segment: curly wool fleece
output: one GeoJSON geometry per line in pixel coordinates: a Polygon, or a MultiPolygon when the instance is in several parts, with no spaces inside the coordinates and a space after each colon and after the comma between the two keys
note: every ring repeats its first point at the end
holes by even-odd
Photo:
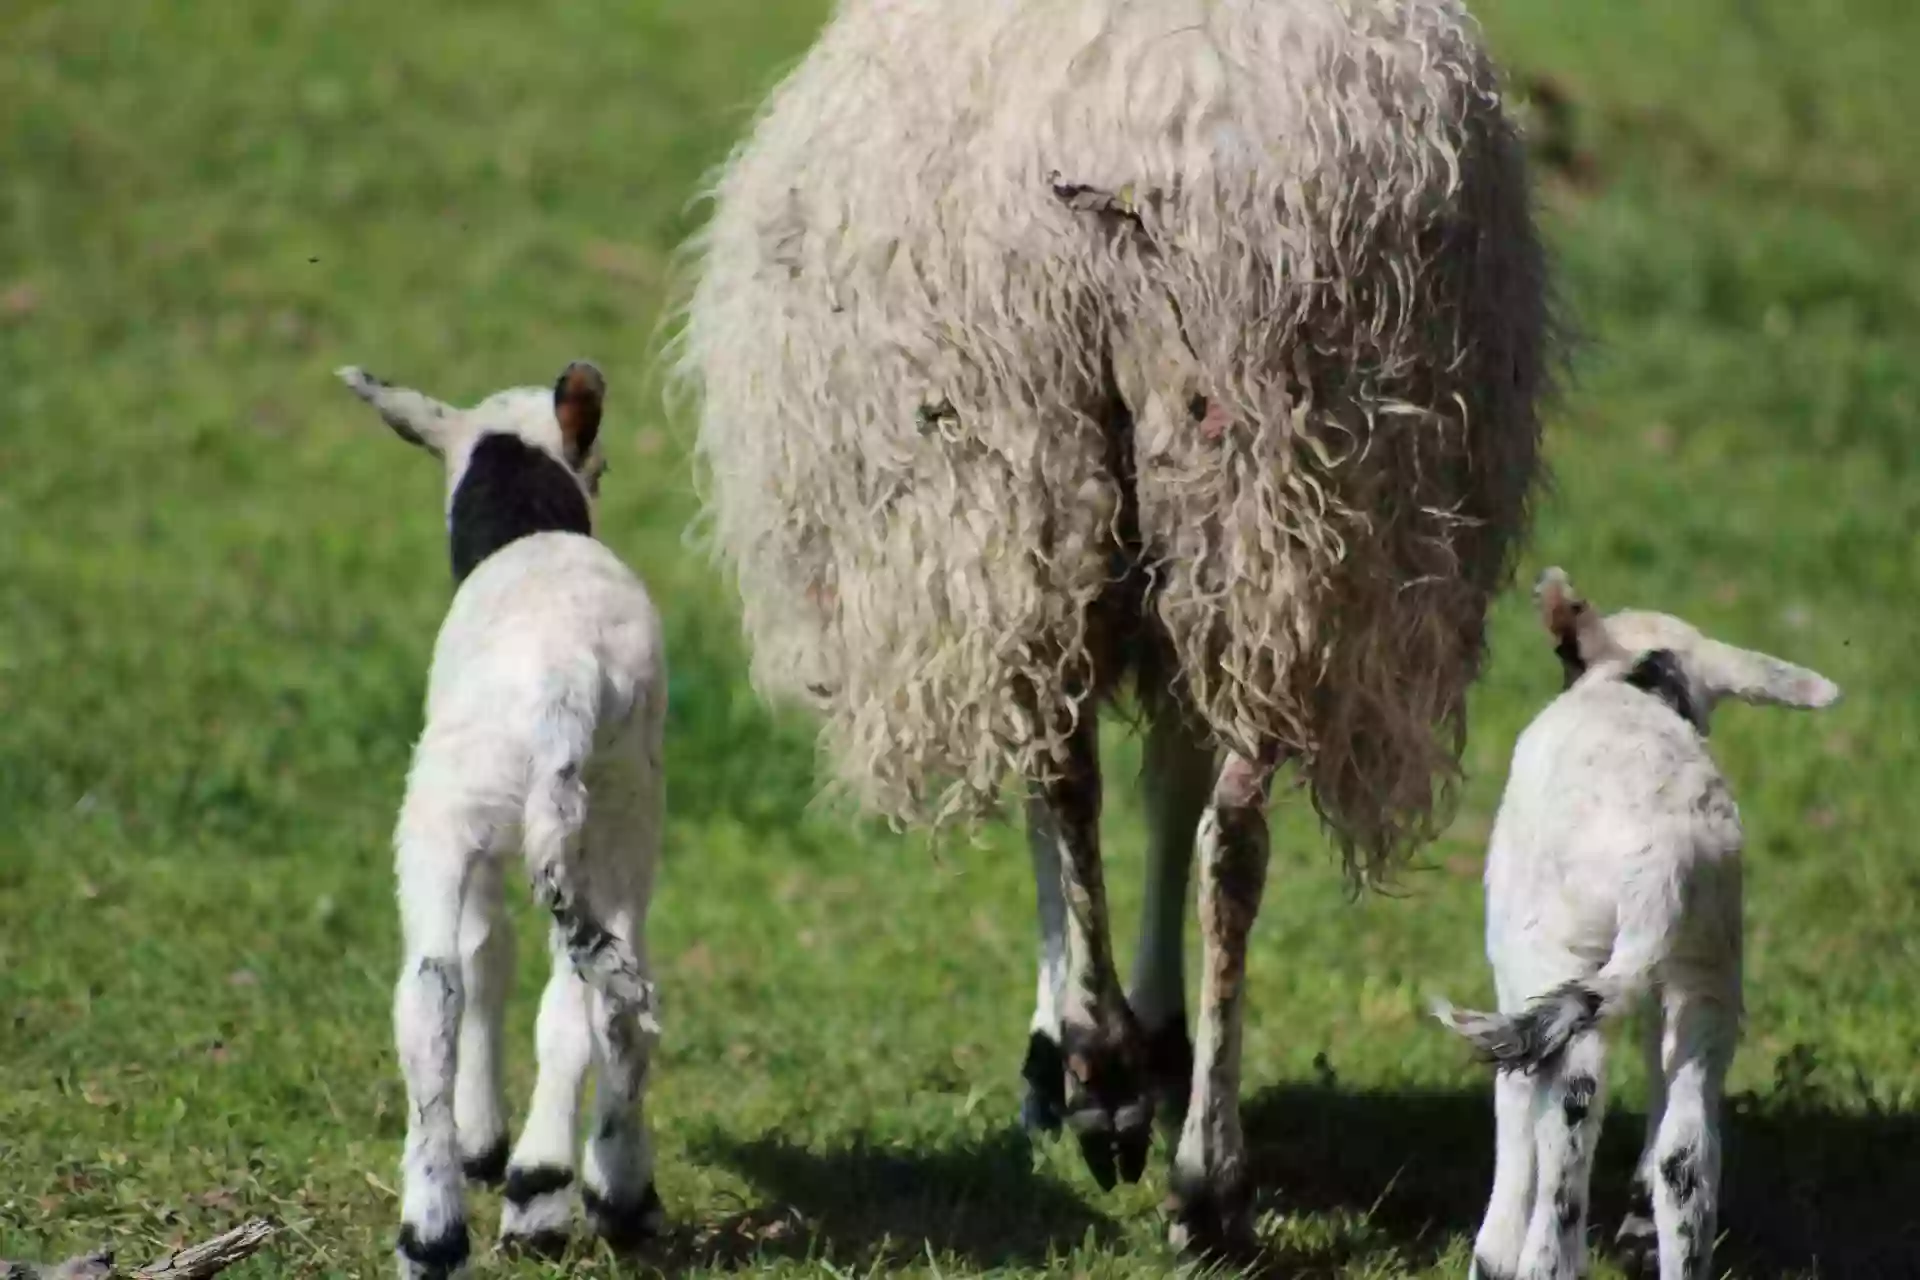
{"type": "Polygon", "coordinates": [[[1073,717],[1112,684],[1116,587],[1123,577],[1146,583],[1137,605],[1183,699],[1226,749],[1292,755],[1354,875],[1384,874],[1446,815],[1464,736],[1464,695],[1480,664],[1488,599],[1506,580],[1538,474],[1539,403],[1549,387],[1553,323],[1520,148],[1470,17],[1448,0],[847,0],[717,176],[676,364],[701,406],[698,445],[712,534],[739,583],[758,688],[818,705],[838,780],[870,808],[902,822],[973,815],[994,804],[1006,776],[1049,777],[1073,717]]]}

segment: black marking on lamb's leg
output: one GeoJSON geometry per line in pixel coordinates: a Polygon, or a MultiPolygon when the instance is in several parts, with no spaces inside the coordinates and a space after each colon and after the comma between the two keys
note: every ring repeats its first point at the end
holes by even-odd
{"type": "Polygon", "coordinates": [[[572,1170],[554,1165],[536,1165],[531,1167],[509,1169],[506,1176],[503,1194],[505,1199],[519,1205],[524,1205],[538,1197],[562,1191],[571,1186],[575,1176],[572,1170]]]}
{"type": "Polygon", "coordinates": [[[1058,1045],[1042,1031],[1032,1031],[1020,1073],[1026,1086],[1022,1109],[1022,1125],[1030,1133],[1056,1135],[1062,1126],[1065,1111],[1064,1058],[1058,1045]]]}
{"type": "Polygon", "coordinates": [[[1564,1185],[1556,1189],[1554,1197],[1554,1209],[1556,1224],[1563,1236],[1578,1231],[1584,1211],[1583,1198],[1576,1189],[1564,1185]]]}
{"type": "Polygon", "coordinates": [[[1513,1274],[1492,1266],[1479,1256],[1475,1255],[1472,1261],[1472,1269],[1477,1280],[1517,1280],[1513,1274]]]}
{"type": "Polygon", "coordinates": [[[471,1181],[489,1186],[500,1186],[505,1174],[509,1156],[509,1144],[504,1134],[482,1151],[462,1160],[463,1175],[471,1181]]]}
{"type": "Polygon", "coordinates": [[[1698,1151],[1693,1145],[1687,1145],[1678,1148],[1660,1162],[1660,1174],[1665,1184],[1674,1195],[1676,1203],[1683,1207],[1690,1203],[1700,1189],[1700,1172],[1698,1166],[1698,1151]]]}
{"type": "Polygon", "coordinates": [[[582,1188],[582,1203],[592,1229],[618,1251],[635,1249],[658,1237],[664,1226],[664,1207],[651,1180],[639,1195],[629,1202],[605,1198],[590,1187],[582,1188]]]}
{"type": "Polygon", "coordinates": [[[1257,1255],[1260,1246],[1252,1230],[1252,1191],[1244,1175],[1225,1180],[1201,1178],[1174,1169],[1163,1211],[1173,1218],[1173,1233],[1182,1252],[1197,1260],[1230,1263],[1246,1263],[1257,1255]]]}
{"type": "Polygon", "coordinates": [[[440,1236],[430,1240],[421,1240],[412,1223],[403,1223],[398,1234],[397,1250],[420,1276],[439,1278],[450,1276],[467,1261],[470,1251],[469,1234],[465,1220],[452,1223],[440,1236]]]}
{"type": "Polygon", "coordinates": [[[1568,1129],[1577,1131],[1586,1121],[1597,1093],[1598,1085],[1594,1076],[1584,1072],[1569,1073],[1564,1083],[1563,1112],[1568,1129]]]}

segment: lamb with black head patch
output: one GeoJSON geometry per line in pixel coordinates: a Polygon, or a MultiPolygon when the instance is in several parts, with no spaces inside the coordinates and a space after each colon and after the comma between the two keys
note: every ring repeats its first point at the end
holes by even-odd
{"type": "Polygon", "coordinates": [[[1473,1274],[1479,1280],[1573,1280],[1584,1273],[1589,1179],[1604,1103],[1604,1022],[1653,999],[1646,1050],[1652,1091],[1646,1137],[1635,1180],[1635,1205],[1619,1235],[1627,1250],[1657,1255],[1660,1280],[1709,1280],[1720,1175],[1719,1109],[1742,1013],[1741,824],[1730,790],[1706,746],[1709,716],[1722,697],[1805,709],[1829,706],[1841,696],[1837,686],[1810,670],[1716,641],[1668,614],[1626,611],[1601,619],[1558,569],[1548,569],[1536,586],[1536,601],[1564,668],[1566,688],[1521,734],[1493,832],[1486,869],[1488,954],[1494,968],[1500,1014],[1469,1012],[1436,1002],[1436,1014],[1496,1065],[1497,1164],[1489,1205],[1475,1243],[1473,1274]]]}
{"type": "Polygon", "coordinates": [[[582,1201],[597,1231],[621,1244],[653,1234],[662,1222],[643,1098],[658,1024],[644,933],[661,838],[666,681],[661,624],[642,582],[593,535],[593,508],[605,463],[597,442],[606,384],[592,364],[571,363],[553,386],[507,389],[464,411],[349,367],[338,375],[400,435],[445,463],[448,534],[456,592],[436,642],[425,713],[394,840],[405,959],[395,993],[395,1036],[409,1099],[397,1265],[404,1279],[444,1278],[462,1270],[470,1250],[462,1176],[506,1183],[501,1242],[551,1250],[564,1242],[571,1225],[575,1127],[588,1067],[597,1063],[596,1116],[581,1164],[582,1201]],[[539,899],[549,912],[553,966],[537,1020],[538,1072],[527,1122],[509,1158],[500,1064],[502,1019],[514,958],[501,899],[505,860],[518,848],[539,899]]]}

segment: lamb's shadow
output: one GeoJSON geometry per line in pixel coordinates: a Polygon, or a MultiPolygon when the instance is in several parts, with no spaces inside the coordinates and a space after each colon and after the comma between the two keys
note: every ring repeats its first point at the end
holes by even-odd
{"type": "MultiPolygon", "coordinates": [[[[1274,1259],[1277,1272],[1318,1271],[1366,1250],[1366,1240],[1379,1240],[1413,1262],[1431,1264],[1454,1237],[1475,1231],[1491,1178],[1491,1091],[1351,1091],[1337,1087],[1295,1083],[1272,1087],[1250,1100],[1243,1115],[1258,1186],[1280,1211],[1364,1213],[1369,1228],[1357,1242],[1338,1243],[1322,1256],[1274,1259]]],[[[1749,1098],[1729,1106],[1718,1273],[1754,1280],[1813,1275],[1863,1280],[1920,1275],[1920,1113],[1849,1114],[1753,1103],[1749,1098]]],[[[1603,1249],[1622,1212],[1644,1122],[1642,1114],[1611,1109],[1602,1136],[1594,1187],[1596,1244],[1603,1249]]]]}
{"type": "Polygon", "coordinates": [[[1027,1138],[1012,1128],[996,1137],[923,1151],[877,1144],[863,1137],[819,1151],[774,1135],[743,1141],[717,1135],[693,1144],[694,1158],[732,1169],[751,1183],[767,1203],[669,1244],[669,1263],[702,1269],[743,1269],[774,1258],[822,1258],[862,1272],[878,1264],[921,1261],[929,1249],[981,1269],[1044,1263],[1050,1253],[1068,1250],[1093,1233],[1096,1239],[1116,1235],[1118,1227],[1067,1186],[1035,1170],[1027,1138]]]}

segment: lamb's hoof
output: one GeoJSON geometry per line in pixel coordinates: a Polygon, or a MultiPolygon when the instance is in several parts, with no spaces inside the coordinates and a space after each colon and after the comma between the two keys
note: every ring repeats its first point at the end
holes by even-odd
{"type": "Polygon", "coordinates": [[[1169,1241],[1177,1251],[1196,1259],[1233,1265],[1250,1262],[1259,1252],[1258,1238],[1254,1230],[1250,1189],[1243,1179],[1232,1179],[1219,1186],[1175,1174],[1170,1195],[1162,1208],[1169,1220],[1169,1241]]]}
{"type": "Polygon", "coordinates": [[[1159,1120],[1170,1133],[1177,1134],[1184,1122],[1192,1087],[1193,1069],[1193,1050],[1187,1029],[1184,1013],[1179,1013],[1159,1028],[1146,1034],[1145,1047],[1147,1070],[1159,1120]]]}
{"type": "Polygon", "coordinates": [[[565,1255],[571,1242],[571,1237],[566,1231],[552,1229],[523,1232],[508,1232],[504,1227],[496,1245],[496,1252],[503,1257],[513,1259],[536,1259],[546,1261],[558,1260],[565,1255]]]}
{"type": "Polygon", "coordinates": [[[508,1142],[504,1135],[497,1138],[476,1154],[462,1158],[463,1175],[471,1182],[490,1187],[499,1187],[504,1180],[509,1154],[508,1142]]]}
{"type": "Polygon", "coordinates": [[[394,1251],[400,1280],[449,1280],[464,1273],[470,1250],[469,1235],[465,1220],[455,1222],[434,1237],[424,1239],[411,1223],[402,1223],[394,1251]]]}
{"type": "Polygon", "coordinates": [[[618,1252],[634,1250],[659,1237],[665,1228],[664,1208],[653,1183],[649,1182],[641,1194],[627,1201],[606,1197],[589,1187],[583,1190],[583,1205],[592,1229],[618,1252]]]}
{"type": "Polygon", "coordinates": [[[1030,1035],[1026,1056],[1021,1069],[1025,1088],[1021,1111],[1021,1125],[1031,1135],[1055,1135],[1061,1130],[1065,1111],[1064,1062],[1059,1048],[1053,1039],[1035,1030],[1030,1035]]]}
{"type": "Polygon", "coordinates": [[[509,1168],[505,1177],[499,1247],[509,1253],[523,1252],[541,1256],[553,1256],[565,1249],[572,1225],[571,1188],[575,1177],[570,1169],[548,1165],[509,1168]]]}
{"type": "Polygon", "coordinates": [[[1068,1026],[1063,1029],[1065,1064],[1065,1125],[1074,1133],[1090,1172],[1103,1190],[1111,1190],[1118,1181],[1137,1182],[1143,1174],[1151,1141],[1154,1107],[1148,1088],[1139,1034],[1128,1018],[1117,1036],[1103,1036],[1098,1030],[1068,1026]]]}
{"type": "Polygon", "coordinates": [[[1657,1228],[1653,1220],[1650,1199],[1636,1189],[1633,1204],[1615,1236],[1613,1253],[1617,1263],[1626,1274],[1633,1277],[1657,1276],[1659,1268],[1657,1228]]]}

